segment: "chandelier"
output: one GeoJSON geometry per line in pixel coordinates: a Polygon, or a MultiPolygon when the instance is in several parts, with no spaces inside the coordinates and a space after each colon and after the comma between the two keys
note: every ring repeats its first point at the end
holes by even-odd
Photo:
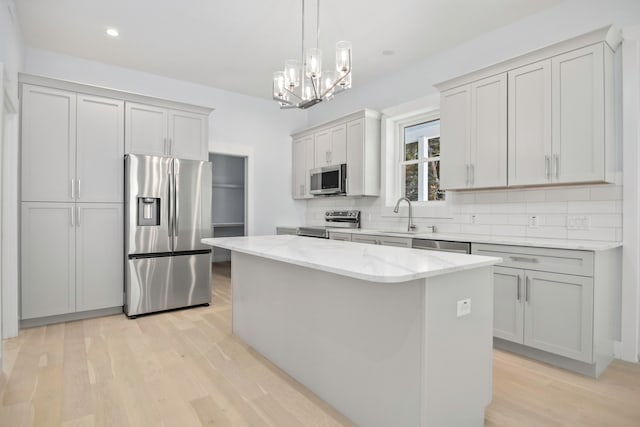
{"type": "Polygon", "coordinates": [[[322,69],[322,52],[319,47],[319,22],[320,0],[317,0],[316,21],[316,46],[305,49],[305,0],[302,0],[302,37],[301,60],[291,59],[285,61],[284,71],[276,71],[273,75],[273,99],[279,103],[281,109],[295,108],[306,109],[324,101],[332,99],[336,93],[339,93],[351,88],[351,43],[347,41],[340,41],[336,43],[335,70],[322,69]]]}

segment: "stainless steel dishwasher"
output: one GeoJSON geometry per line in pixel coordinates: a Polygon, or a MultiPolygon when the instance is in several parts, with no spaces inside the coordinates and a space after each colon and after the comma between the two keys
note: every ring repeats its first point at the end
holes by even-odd
{"type": "Polygon", "coordinates": [[[438,251],[459,253],[466,254],[470,254],[471,250],[471,244],[468,242],[463,242],[451,241],[428,239],[412,238],[412,248],[419,249],[438,251]]]}

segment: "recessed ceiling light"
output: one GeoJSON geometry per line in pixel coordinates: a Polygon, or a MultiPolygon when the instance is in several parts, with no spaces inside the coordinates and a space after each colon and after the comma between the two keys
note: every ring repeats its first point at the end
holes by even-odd
{"type": "Polygon", "coordinates": [[[395,51],[393,50],[384,50],[381,52],[383,56],[391,56],[395,54],[395,51]]]}
{"type": "Polygon", "coordinates": [[[114,28],[109,28],[106,30],[106,34],[113,37],[117,37],[119,34],[119,32],[114,28]]]}

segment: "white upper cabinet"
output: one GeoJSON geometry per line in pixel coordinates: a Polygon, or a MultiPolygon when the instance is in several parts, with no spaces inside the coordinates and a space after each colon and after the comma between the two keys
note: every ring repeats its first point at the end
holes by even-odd
{"type": "Polygon", "coordinates": [[[310,189],[310,176],[309,172],[314,166],[314,135],[306,135],[293,140],[293,183],[292,194],[294,199],[302,199],[311,198],[310,189]]]}
{"type": "Polygon", "coordinates": [[[137,103],[126,102],[126,121],[125,152],[129,153],[176,157],[197,160],[208,160],[208,142],[207,135],[208,119],[207,115],[137,103]]]}
{"type": "Polygon", "coordinates": [[[552,63],[552,181],[560,183],[567,183],[605,180],[605,88],[604,65],[604,47],[602,43],[554,57],[552,63]]]}
{"type": "Polygon", "coordinates": [[[617,182],[620,174],[620,156],[615,137],[614,96],[614,51],[621,41],[620,32],[610,27],[592,32],[452,80],[436,86],[441,90],[442,168],[442,188],[453,189],[603,182],[617,182]]]}
{"type": "Polygon", "coordinates": [[[442,176],[441,187],[447,189],[482,188],[506,186],[507,172],[507,120],[506,116],[507,102],[506,74],[500,74],[443,92],[441,96],[441,172],[442,176]]]}
{"type": "Polygon", "coordinates": [[[309,172],[312,169],[332,165],[347,164],[346,191],[346,196],[378,196],[380,192],[380,117],[378,113],[365,109],[316,127],[304,130],[292,135],[293,144],[292,163],[292,198],[297,199],[313,198],[309,191],[309,172]]]}
{"type": "Polygon", "coordinates": [[[22,90],[22,201],[79,202],[123,202],[124,105],[123,101],[24,84],[22,90]]]}
{"type": "Polygon", "coordinates": [[[77,137],[76,196],[78,202],[103,202],[122,203],[124,199],[123,192],[124,184],[123,180],[124,172],[123,156],[124,152],[124,102],[120,100],[91,96],[79,94],[77,98],[77,137]]]}
{"type": "Polygon", "coordinates": [[[314,163],[316,168],[326,166],[346,163],[346,125],[343,124],[315,133],[315,148],[314,163]]]}
{"type": "Polygon", "coordinates": [[[162,156],[167,154],[167,150],[168,110],[147,105],[126,102],[126,152],[129,153],[153,155],[162,156]]]}
{"type": "Polygon", "coordinates": [[[21,115],[22,200],[31,201],[75,201],[76,133],[76,93],[26,84],[22,86],[21,115]]]}
{"type": "Polygon", "coordinates": [[[509,99],[508,124],[509,134],[508,139],[509,167],[508,185],[534,185],[549,181],[551,177],[551,60],[544,60],[508,72],[509,99]]]}

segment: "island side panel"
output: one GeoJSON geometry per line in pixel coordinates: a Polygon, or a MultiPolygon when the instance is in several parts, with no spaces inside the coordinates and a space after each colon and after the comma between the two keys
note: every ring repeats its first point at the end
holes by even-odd
{"type": "Polygon", "coordinates": [[[492,397],[492,379],[493,353],[492,346],[493,312],[493,266],[462,271],[426,279],[425,308],[425,354],[424,389],[423,426],[484,426],[484,412],[492,397]],[[471,312],[465,316],[457,317],[457,302],[467,299],[471,300],[471,312]]]}
{"type": "Polygon", "coordinates": [[[424,311],[424,279],[394,284],[374,283],[240,253],[233,251],[232,256],[233,311],[233,331],[236,335],[357,424],[370,427],[417,426],[421,424],[421,393],[423,365],[424,311]]]}

